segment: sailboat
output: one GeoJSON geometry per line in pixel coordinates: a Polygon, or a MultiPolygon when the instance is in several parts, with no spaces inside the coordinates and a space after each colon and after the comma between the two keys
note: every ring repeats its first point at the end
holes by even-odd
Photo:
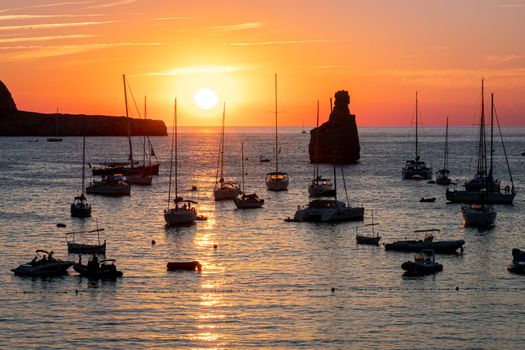
{"type": "Polygon", "coordinates": [[[335,191],[333,199],[317,199],[310,201],[308,205],[302,208],[299,205],[293,219],[288,219],[285,221],[304,222],[317,222],[330,223],[352,221],[363,220],[364,214],[364,207],[351,207],[348,203],[348,195],[342,167],[341,168],[342,175],[347,202],[339,201],[337,197],[336,168],[336,163],[334,160],[334,189],[335,191]]]}
{"type": "MultiPolygon", "coordinates": [[[[485,122],[484,113],[482,112],[480,128],[479,156],[478,173],[480,182],[484,184],[484,188],[479,191],[479,204],[463,205],[462,208],[462,212],[466,226],[472,226],[482,228],[486,228],[494,225],[497,214],[494,208],[488,202],[489,186],[490,180],[487,171],[486,146],[485,135],[485,122]]],[[[493,145],[492,141],[493,137],[493,94],[491,94],[492,105],[491,116],[491,141],[490,145],[491,159],[492,164],[493,145]]],[[[482,101],[482,110],[483,112],[483,103],[482,101]]]]}
{"type": "Polygon", "coordinates": [[[432,179],[432,168],[425,165],[425,162],[420,160],[418,145],[418,94],[416,90],[416,107],[415,114],[416,118],[415,129],[415,160],[407,160],[405,165],[402,169],[402,179],[412,179],[416,180],[421,179],[432,179]]]}
{"type": "MultiPolygon", "coordinates": [[[[310,197],[316,197],[333,196],[335,195],[335,191],[331,182],[330,179],[324,178],[319,174],[319,166],[317,162],[317,145],[319,137],[315,137],[314,157],[315,161],[314,168],[314,177],[311,183],[308,188],[308,192],[310,197]]],[[[316,123],[317,129],[319,126],[319,101],[317,101],[317,118],[316,123]]]]}
{"type": "Polygon", "coordinates": [[[436,184],[444,185],[448,185],[451,184],[451,179],[447,176],[449,175],[448,162],[448,118],[447,116],[446,123],[445,143],[444,150],[444,157],[443,168],[439,170],[438,171],[436,178],[436,184]]]}
{"type": "Polygon", "coordinates": [[[58,135],[59,119],[58,109],[57,107],[57,112],[55,116],[55,136],[53,137],[49,137],[47,138],[47,142],[61,142],[64,140],[58,135]]]}
{"type": "Polygon", "coordinates": [[[71,216],[76,217],[90,217],[92,209],[90,204],[87,202],[87,198],[85,196],[85,136],[83,136],[83,145],[82,168],[82,177],[81,192],[80,196],[76,196],[73,203],[72,203],[70,208],[71,216]]]}
{"type": "Polygon", "coordinates": [[[277,98],[277,74],[275,74],[275,137],[275,161],[276,167],[275,172],[271,172],[266,174],[266,184],[267,190],[274,191],[284,191],[288,189],[289,181],[288,173],[280,172],[279,167],[278,157],[279,153],[278,136],[278,121],[277,98]]]}
{"type": "Polygon", "coordinates": [[[242,189],[241,195],[235,198],[234,201],[235,204],[238,209],[248,209],[261,208],[264,204],[264,199],[260,198],[256,193],[250,194],[246,194],[245,189],[245,182],[244,175],[245,177],[244,166],[244,143],[241,143],[241,161],[242,179],[241,183],[242,189]]]}
{"type": "Polygon", "coordinates": [[[218,159],[216,176],[214,192],[213,192],[215,201],[224,200],[232,200],[236,198],[241,192],[240,188],[236,182],[230,182],[224,180],[224,157],[225,135],[225,102],[223,106],[222,127],[221,132],[219,152],[218,159]]]}
{"type": "Polygon", "coordinates": [[[372,209],[371,216],[371,221],[373,221],[369,224],[364,225],[363,227],[371,226],[372,228],[372,236],[363,235],[358,233],[358,227],[356,227],[356,240],[357,244],[378,245],[379,245],[379,241],[381,238],[378,233],[376,235],[375,229],[374,227],[380,223],[374,223],[374,220],[373,211],[372,209]]]}
{"type": "Polygon", "coordinates": [[[493,141],[494,115],[495,109],[492,97],[491,108],[491,121],[490,162],[488,168],[487,165],[486,153],[484,149],[484,132],[485,128],[484,123],[484,83],[482,79],[482,108],[478,149],[478,159],[477,172],[473,179],[464,184],[465,191],[447,189],[446,194],[446,199],[451,202],[458,203],[480,203],[483,199],[483,192],[486,191],[486,202],[490,204],[512,204],[514,198],[517,193],[515,189],[502,136],[500,131],[500,135],[507,165],[507,169],[511,182],[511,186],[506,186],[502,192],[500,180],[495,179],[493,173],[494,164],[493,163],[493,152],[494,154],[493,141]]]}
{"type": "Polygon", "coordinates": [[[192,205],[198,203],[191,200],[185,200],[181,197],[178,196],[178,148],[177,119],[177,102],[175,99],[174,110],[174,116],[172,140],[171,150],[169,179],[168,200],[168,207],[164,211],[164,216],[167,226],[184,226],[191,225],[195,222],[197,215],[196,209],[192,205]],[[175,172],[174,176],[175,180],[175,192],[174,207],[170,207],[171,203],[172,173],[173,167],[173,163],[175,163],[175,172]]]}
{"type": "MultiPolygon", "coordinates": [[[[120,174],[128,176],[128,182],[138,185],[151,185],[151,181],[148,177],[159,174],[159,169],[160,165],[158,162],[140,166],[135,166],[136,163],[133,157],[133,149],[131,139],[131,125],[129,115],[127,95],[127,87],[125,74],[123,77],[125,105],[127,129],[129,148],[129,163],[115,162],[107,163],[102,167],[94,167],[92,170],[92,174],[105,176],[106,175],[120,174]]],[[[151,144],[148,137],[148,141],[150,149],[150,157],[155,155],[151,144]]]]}
{"type": "Polygon", "coordinates": [[[304,127],[304,121],[303,119],[302,126],[302,132],[300,133],[304,134],[307,134],[307,132],[304,127]]]}

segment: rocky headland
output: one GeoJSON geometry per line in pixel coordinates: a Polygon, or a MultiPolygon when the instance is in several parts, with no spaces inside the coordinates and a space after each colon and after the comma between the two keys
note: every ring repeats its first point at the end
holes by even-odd
{"type": "MultiPolygon", "coordinates": [[[[48,114],[18,110],[11,94],[8,89],[2,81],[0,81],[0,136],[109,136],[127,136],[128,132],[127,120],[123,117],[94,115],[72,114],[62,114],[58,113],[48,114]]],[[[163,121],[150,119],[140,119],[130,118],[131,132],[132,136],[146,135],[157,136],[163,136],[167,135],[167,128],[163,121]]]]}
{"type": "Polygon", "coordinates": [[[311,163],[333,163],[335,158],[336,163],[348,164],[356,162],[360,159],[360,146],[357,126],[356,123],[356,116],[350,113],[349,105],[350,103],[350,96],[347,91],[342,90],[335,93],[335,100],[334,107],[330,114],[328,121],[310,131],[311,136],[309,144],[309,155],[311,163]]]}

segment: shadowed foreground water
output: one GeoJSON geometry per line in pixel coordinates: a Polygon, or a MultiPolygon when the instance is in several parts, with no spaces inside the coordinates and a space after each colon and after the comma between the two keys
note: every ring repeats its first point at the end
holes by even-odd
{"type": "MultiPolygon", "coordinates": [[[[366,206],[365,223],[370,222],[371,208],[384,242],[415,236],[413,229],[441,228],[440,239],[465,239],[465,253],[457,256],[437,256],[445,270],[437,275],[420,278],[404,278],[400,265],[414,255],[384,251],[382,247],[359,246],[355,244],[355,227],[364,223],[325,224],[287,223],[282,220],[308,201],[306,188],[314,170],[307,157],[308,136],[293,128],[282,128],[280,168],[290,174],[290,190],[284,194],[265,191],[264,174],[274,169],[274,162],[258,163],[259,155],[272,156],[273,129],[227,129],[225,167],[227,178],[240,179],[240,142],[245,142],[246,191],[254,190],[266,200],[263,210],[238,211],[232,202],[212,202],[212,187],[216,169],[218,140],[217,129],[188,129],[180,135],[181,163],[180,187],[185,195],[198,200],[200,211],[210,219],[187,228],[165,229],[162,213],[167,203],[169,138],[152,138],[162,164],[160,173],[151,188],[133,187],[131,198],[88,197],[93,206],[93,218],[82,220],[69,217],[69,204],[80,189],[81,138],[65,138],[62,143],[46,143],[44,138],[0,138],[0,285],[0,344],[8,348],[307,348],[341,348],[376,349],[427,348],[453,349],[462,348],[522,348],[525,344],[525,296],[525,278],[506,272],[513,247],[524,247],[524,192],[519,193],[513,206],[498,206],[497,227],[485,232],[463,227],[458,205],[445,203],[445,186],[401,180],[401,166],[414,155],[408,128],[361,128],[361,162],[344,168],[350,204],[366,206]],[[75,259],[76,255],[67,255],[64,232],[96,228],[98,222],[108,243],[108,258],[115,258],[125,277],[115,281],[86,281],[71,271],[69,275],[45,279],[16,277],[8,270],[33,258],[35,248],[54,250],[57,257],[75,259]],[[203,272],[166,272],[166,261],[200,260],[203,272]],[[436,203],[418,203],[421,197],[437,197],[436,203]],[[67,224],[67,228],[56,228],[58,222],[67,224]],[[200,191],[188,191],[194,183],[200,191]]],[[[450,167],[452,176],[462,183],[475,173],[476,128],[453,128],[450,133],[450,167]]],[[[515,182],[519,190],[525,181],[525,128],[508,128],[503,130],[515,182]]],[[[126,138],[87,138],[87,160],[92,163],[126,158],[126,138]]],[[[433,165],[434,172],[441,166],[444,129],[424,128],[421,139],[422,159],[433,165]]],[[[499,143],[495,152],[496,175],[507,183],[506,168],[499,143]]],[[[322,175],[331,176],[332,166],[321,166],[322,175]]],[[[342,180],[338,180],[340,198],[345,199],[342,180]]],[[[96,237],[77,237],[87,241],[96,237]]]]}

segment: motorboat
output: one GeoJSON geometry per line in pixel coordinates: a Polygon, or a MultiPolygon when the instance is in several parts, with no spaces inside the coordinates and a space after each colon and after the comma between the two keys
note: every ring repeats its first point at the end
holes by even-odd
{"type": "Polygon", "coordinates": [[[418,116],[418,95],[416,91],[416,100],[415,117],[416,121],[415,126],[415,159],[409,160],[406,161],[405,165],[402,169],[402,178],[415,180],[432,179],[432,167],[427,167],[424,161],[420,160],[418,145],[418,123],[419,125],[418,116]]]}
{"type": "Polygon", "coordinates": [[[385,250],[390,251],[415,252],[419,252],[425,249],[431,249],[436,253],[453,254],[457,253],[458,248],[462,253],[465,242],[464,240],[446,240],[434,241],[434,233],[439,232],[439,229],[424,229],[422,230],[415,230],[414,233],[424,233],[425,235],[423,240],[403,240],[385,244],[385,250]]]}
{"type": "Polygon", "coordinates": [[[265,179],[267,190],[272,191],[287,191],[289,183],[289,177],[287,173],[279,171],[279,155],[280,151],[278,139],[278,120],[277,97],[277,75],[275,75],[275,171],[267,173],[265,179]]]}
{"type": "Polygon", "coordinates": [[[86,189],[86,194],[95,194],[109,196],[129,196],[131,192],[131,185],[126,182],[126,178],[121,174],[103,176],[101,181],[93,181],[86,189]]]}
{"type": "Polygon", "coordinates": [[[114,279],[123,276],[123,272],[118,270],[115,264],[116,260],[114,259],[105,259],[100,261],[99,262],[95,254],[93,257],[86,265],[82,264],[80,255],[79,261],[73,265],[73,269],[78,272],[81,277],[85,277],[91,279],[114,279]]]}
{"type": "Polygon", "coordinates": [[[521,249],[514,248],[512,251],[513,258],[512,262],[508,267],[508,271],[516,274],[520,274],[524,275],[525,273],[525,251],[519,250],[521,249]]]}
{"type": "Polygon", "coordinates": [[[262,155],[260,155],[259,160],[259,162],[270,162],[270,160],[262,155]]]}
{"type": "Polygon", "coordinates": [[[193,205],[198,203],[192,200],[185,200],[178,195],[178,140],[177,117],[177,100],[175,100],[174,107],[173,128],[171,149],[169,178],[168,199],[168,206],[164,211],[164,217],[167,227],[180,226],[188,226],[193,224],[197,217],[197,213],[196,209],[193,205]],[[175,191],[174,207],[171,207],[172,177],[173,167],[174,169],[174,193],[175,191]]]}
{"type": "Polygon", "coordinates": [[[168,262],[167,265],[167,270],[170,271],[185,271],[183,270],[190,271],[196,271],[194,270],[200,271],[202,270],[202,266],[200,262],[198,261],[190,261],[188,262],[168,262]]]}
{"type": "Polygon", "coordinates": [[[481,228],[487,228],[492,226],[495,224],[497,213],[493,206],[489,204],[481,203],[483,204],[477,204],[463,205],[461,210],[464,220],[465,226],[469,226],[481,228]]]}
{"type": "Polygon", "coordinates": [[[82,168],[81,193],[79,196],[74,197],[74,202],[71,204],[70,209],[71,216],[76,217],[83,218],[91,216],[92,209],[91,205],[87,202],[87,198],[85,196],[85,151],[86,147],[85,136],[83,138],[83,145],[82,168]]]}
{"type": "Polygon", "coordinates": [[[260,198],[256,193],[246,194],[245,189],[245,182],[244,159],[244,143],[241,143],[241,167],[242,179],[241,183],[242,189],[241,195],[234,199],[234,203],[238,209],[250,209],[261,208],[264,204],[264,199],[260,198]]]}
{"type": "Polygon", "coordinates": [[[373,216],[373,210],[372,213],[372,222],[368,224],[366,224],[362,227],[371,227],[372,229],[372,234],[371,236],[360,234],[358,232],[358,227],[356,227],[356,240],[357,244],[374,245],[379,245],[379,242],[381,238],[378,233],[375,232],[375,226],[379,224],[378,223],[374,223],[373,216]]]}
{"type": "Polygon", "coordinates": [[[33,260],[27,263],[21,265],[16,268],[11,270],[15,275],[20,276],[50,276],[66,274],[69,267],[70,267],[76,262],[72,261],[63,261],[54,257],[53,255],[53,251],[49,252],[44,250],[36,250],[36,254],[37,254],[33,260]]]}
{"type": "Polygon", "coordinates": [[[236,198],[241,194],[241,190],[237,182],[231,181],[225,181],[224,176],[224,156],[225,134],[225,103],[223,106],[223,111],[222,126],[220,138],[219,154],[217,166],[216,178],[214,190],[213,192],[215,201],[226,200],[232,200],[236,198]]]}
{"type": "Polygon", "coordinates": [[[308,188],[308,192],[310,197],[324,197],[326,196],[330,197],[335,195],[335,191],[332,183],[330,179],[324,178],[321,176],[316,176],[312,181],[308,188]]]}
{"type": "Polygon", "coordinates": [[[106,230],[103,228],[94,230],[71,232],[65,233],[67,247],[68,249],[68,253],[94,254],[100,254],[105,255],[106,251],[106,240],[104,240],[102,244],[100,241],[100,237],[99,232],[106,230]],[[75,235],[79,234],[90,233],[95,233],[96,231],[98,240],[96,244],[82,243],[75,242],[75,235]],[[72,237],[71,241],[68,237],[72,237]]]}
{"type": "Polygon", "coordinates": [[[349,207],[343,202],[336,199],[316,199],[309,202],[308,206],[301,208],[299,206],[294,216],[293,222],[339,222],[363,220],[364,214],[364,208],[360,207],[349,207]]]}
{"type": "Polygon", "coordinates": [[[414,255],[414,261],[406,261],[401,265],[402,269],[406,271],[405,274],[409,276],[416,276],[430,274],[434,274],[443,270],[443,265],[435,262],[435,252],[431,249],[424,249],[418,254],[414,255]]]}

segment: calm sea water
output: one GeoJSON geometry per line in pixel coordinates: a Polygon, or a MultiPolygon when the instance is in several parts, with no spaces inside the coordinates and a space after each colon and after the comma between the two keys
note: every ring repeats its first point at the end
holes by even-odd
{"type": "MultiPolygon", "coordinates": [[[[401,179],[401,167],[414,153],[408,128],[360,128],[361,162],[344,168],[350,204],[365,206],[367,224],[372,210],[384,242],[412,237],[414,229],[440,228],[438,238],[466,240],[464,255],[436,257],[444,266],[444,271],[432,277],[403,278],[400,265],[414,255],[384,251],[384,247],[356,246],[354,229],[364,223],[325,224],[287,223],[282,219],[293,215],[298,205],[308,204],[306,187],[314,172],[306,154],[309,137],[296,128],[281,128],[281,169],[291,174],[289,192],[275,193],[265,191],[264,174],[274,169],[274,163],[259,163],[259,155],[273,156],[273,128],[227,129],[225,167],[227,178],[240,179],[240,143],[245,142],[246,187],[267,200],[262,210],[238,211],[232,202],[213,202],[212,190],[217,161],[218,129],[187,129],[180,134],[181,164],[180,186],[184,195],[199,200],[199,211],[210,219],[187,228],[164,228],[163,212],[167,205],[169,137],[152,138],[161,162],[161,171],[151,188],[132,187],[132,197],[116,198],[89,196],[94,216],[88,219],[70,218],[69,204],[80,189],[82,139],[65,137],[63,143],[47,143],[44,138],[0,138],[0,348],[344,348],[367,349],[459,348],[504,349],[525,347],[525,278],[506,272],[513,247],[525,248],[525,193],[519,193],[513,206],[498,206],[497,227],[485,232],[463,227],[459,205],[445,203],[445,187],[401,179]],[[86,281],[75,274],[51,278],[15,278],[9,270],[33,258],[35,249],[54,250],[58,258],[76,259],[67,254],[64,232],[97,228],[97,221],[108,244],[107,258],[115,258],[125,277],[115,281],[86,281]],[[166,261],[201,260],[203,272],[167,273],[166,261]],[[436,203],[419,203],[420,197],[437,197],[436,203]],[[200,187],[198,193],[189,191],[192,185],[200,187]],[[56,228],[56,223],[67,223],[67,228],[56,228]]],[[[450,167],[452,176],[462,183],[476,172],[476,128],[452,128],[450,132],[450,167]]],[[[525,128],[503,128],[514,180],[519,190],[525,187],[525,128]]],[[[87,161],[93,163],[126,158],[127,140],[123,138],[94,138],[87,138],[87,161]]],[[[443,128],[423,128],[421,139],[422,159],[433,165],[435,171],[442,165],[443,128]]],[[[508,184],[505,162],[498,142],[495,155],[496,175],[508,184]]],[[[321,173],[331,177],[331,166],[321,166],[321,173]]],[[[96,237],[84,236],[76,239],[93,241],[96,237]]],[[[346,198],[339,179],[340,198],[346,198]]]]}

